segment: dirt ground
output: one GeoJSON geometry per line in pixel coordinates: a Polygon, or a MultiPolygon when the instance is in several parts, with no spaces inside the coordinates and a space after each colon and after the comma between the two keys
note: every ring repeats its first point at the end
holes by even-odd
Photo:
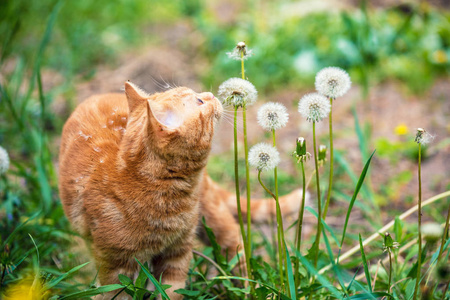
{"type": "MultiPolygon", "coordinates": [[[[361,97],[360,88],[354,84],[348,94],[334,101],[333,110],[333,121],[335,150],[346,150],[348,159],[355,167],[355,171],[361,168],[360,152],[355,131],[354,119],[351,110],[355,103],[361,127],[368,121],[372,126],[372,141],[384,136],[391,141],[399,141],[414,138],[416,128],[421,127],[426,129],[435,136],[429,150],[429,155],[423,163],[424,197],[443,191],[449,175],[450,147],[445,146],[434,148],[449,137],[450,127],[448,120],[450,113],[450,78],[440,78],[426,94],[417,96],[405,91],[403,86],[395,82],[389,82],[371,87],[369,98],[365,101],[361,97]],[[410,130],[406,136],[395,135],[395,127],[402,124],[410,130]]],[[[183,53],[168,47],[149,47],[137,53],[127,54],[120,58],[119,66],[116,70],[106,66],[100,67],[94,79],[77,85],[77,99],[79,103],[93,94],[112,92],[121,93],[124,81],[129,79],[151,93],[164,90],[167,84],[187,86],[197,91],[201,91],[202,87],[196,72],[200,69],[183,53]]],[[[248,108],[248,123],[252,125],[256,123],[256,112],[261,105],[268,101],[275,101],[283,103],[290,113],[288,126],[276,132],[280,152],[287,155],[295,146],[295,139],[300,135],[311,141],[311,125],[300,117],[296,109],[299,99],[305,94],[314,90],[290,90],[280,91],[270,95],[260,94],[256,104],[248,108]]],[[[409,160],[403,160],[394,166],[389,166],[384,159],[375,159],[372,170],[374,186],[399,171],[414,168],[415,163],[409,160]]],[[[231,149],[233,136],[231,124],[224,119],[218,129],[211,154],[218,155],[231,149]]],[[[248,133],[250,145],[260,142],[264,132],[259,126],[252,126],[248,133]]],[[[328,134],[328,119],[317,124],[318,135],[328,134]]],[[[293,173],[295,167],[289,161],[280,165],[293,173]]],[[[216,93],[218,87],[213,87],[212,93],[216,93]]],[[[374,145],[370,145],[370,150],[374,149],[374,145]]]]}

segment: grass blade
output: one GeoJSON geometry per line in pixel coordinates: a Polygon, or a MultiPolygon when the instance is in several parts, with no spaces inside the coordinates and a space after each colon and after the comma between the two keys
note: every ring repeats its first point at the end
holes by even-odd
{"type": "Polygon", "coordinates": [[[339,268],[334,261],[334,258],[332,250],[327,236],[325,232],[325,230],[324,229],[322,233],[323,235],[325,244],[326,244],[327,251],[332,265],[332,267],[338,279],[339,284],[343,290],[346,296],[349,297],[347,290],[344,283],[344,279],[342,277],[341,270],[340,272],[339,268]]]}
{"type": "Polygon", "coordinates": [[[296,299],[296,287],[293,274],[292,265],[288,249],[286,244],[284,241],[286,255],[287,265],[287,269],[289,285],[291,299],[297,300],[296,299]]]}
{"type": "Polygon", "coordinates": [[[292,300],[288,296],[282,293],[281,291],[274,287],[270,285],[257,281],[246,278],[234,276],[219,276],[212,279],[217,279],[234,280],[245,281],[254,283],[265,287],[271,290],[276,295],[280,298],[277,299],[288,300],[292,300]]]}
{"type": "Polygon", "coordinates": [[[22,223],[13,230],[13,231],[3,243],[2,248],[4,248],[13,238],[21,228],[25,226],[28,222],[36,218],[41,212],[42,211],[38,211],[24,222],[22,223]]]}
{"type": "Polygon", "coordinates": [[[366,258],[362,241],[361,234],[359,234],[359,238],[360,250],[361,252],[364,269],[365,274],[369,289],[372,294],[372,288],[371,279],[368,267],[366,258]]]}
{"type": "Polygon", "coordinates": [[[110,284],[112,285],[107,285],[88,289],[70,294],[62,297],[58,299],[62,300],[76,300],[81,299],[85,297],[89,297],[116,290],[124,288],[124,286],[120,284],[110,284]]]}
{"type": "MultiPolygon", "coordinates": [[[[341,249],[344,241],[347,228],[350,215],[352,209],[357,196],[362,185],[364,181],[364,179],[366,175],[372,158],[376,150],[374,150],[369,158],[366,163],[360,176],[358,181],[348,209],[345,221],[342,238],[341,241],[341,245],[340,249],[341,249]]],[[[339,255],[338,258],[339,260],[339,255]]]]}
{"type": "MultiPolygon", "coordinates": [[[[340,244],[331,227],[322,219],[323,220],[321,220],[324,227],[331,235],[334,241],[335,241],[339,248],[341,247],[340,244]]],[[[310,207],[309,206],[305,208],[307,210],[313,214],[316,218],[318,217],[317,213],[310,207]]]]}
{"type": "Polygon", "coordinates": [[[352,295],[354,296],[349,297],[349,299],[362,299],[360,300],[367,299],[371,299],[369,298],[375,299],[373,298],[388,297],[385,299],[389,299],[391,296],[391,295],[385,292],[373,292],[371,293],[367,293],[352,295]]]}
{"type": "Polygon", "coordinates": [[[352,113],[354,118],[355,130],[358,138],[360,150],[363,161],[367,159],[367,141],[365,137],[362,129],[360,125],[356,110],[354,106],[352,108],[352,113]]]}
{"type": "Polygon", "coordinates": [[[167,294],[161,285],[151,273],[148,269],[148,268],[143,265],[136,257],[135,259],[141,267],[144,272],[146,275],[154,285],[156,289],[160,292],[163,298],[166,299],[170,300],[169,296],[167,294]]]}
{"type": "Polygon", "coordinates": [[[80,265],[73,268],[64,274],[61,275],[47,283],[43,286],[43,292],[52,288],[71,274],[77,271],[83,267],[90,263],[91,262],[87,262],[85,263],[80,265]]]}
{"type": "MultiPolygon", "coordinates": [[[[352,181],[355,186],[358,183],[356,175],[349,164],[345,159],[339,152],[334,152],[335,160],[339,165],[339,166],[343,168],[352,181]]],[[[374,203],[369,190],[366,186],[362,186],[361,188],[361,192],[364,196],[364,198],[368,200],[373,208],[377,211],[379,211],[379,210],[378,206],[374,203]]],[[[381,224],[381,220],[378,213],[377,213],[376,217],[377,225],[381,224]]]]}
{"type": "Polygon", "coordinates": [[[302,263],[308,270],[312,275],[316,277],[318,281],[322,284],[322,286],[330,291],[336,298],[341,299],[342,297],[341,293],[334,287],[332,283],[327,280],[326,278],[319,274],[318,270],[310,263],[308,259],[307,259],[299,252],[294,248],[291,249],[295,252],[295,255],[299,258],[302,263]]]}

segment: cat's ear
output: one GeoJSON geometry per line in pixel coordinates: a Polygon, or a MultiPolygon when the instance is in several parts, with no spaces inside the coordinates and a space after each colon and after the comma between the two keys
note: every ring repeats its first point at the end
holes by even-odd
{"type": "Polygon", "coordinates": [[[146,105],[147,101],[146,101],[150,96],[150,95],[139,87],[128,80],[128,81],[125,82],[125,93],[127,97],[128,105],[130,113],[140,106],[146,105]]]}
{"type": "Polygon", "coordinates": [[[148,109],[149,125],[152,131],[158,136],[171,136],[176,135],[179,131],[180,126],[183,124],[183,119],[179,113],[175,110],[171,108],[164,107],[155,102],[150,99],[147,105],[148,109]]]}

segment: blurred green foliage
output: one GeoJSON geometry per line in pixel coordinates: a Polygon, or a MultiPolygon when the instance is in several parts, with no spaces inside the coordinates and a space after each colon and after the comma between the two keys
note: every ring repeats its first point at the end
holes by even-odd
{"type": "MultiPolygon", "coordinates": [[[[431,85],[436,77],[448,75],[450,70],[450,14],[427,6],[396,7],[384,10],[368,10],[364,4],[359,8],[338,13],[334,12],[319,11],[308,14],[301,14],[293,1],[270,2],[263,6],[257,1],[227,3],[233,15],[222,18],[218,1],[192,0],[165,1],[161,0],[113,1],[63,1],[51,42],[45,54],[44,64],[67,76],[78,74],[88,77],[93,75],[98,64],[111,63],[118,54],[130,49],[156,43],[174,44],[195,59],[199,54],[210,62],[202,74],[204,85],[215,87],[230,76],[239,76],[236,72],[237,68],[230,62],[226,55],[239,40],[245,40],[254,51],[254,57],[247,62],[248,75],[258,88],[268,91],[292,85],[303,87],[311,86],[316,72],[326,66],[339,66],[349,71],[353,80],[363,86],[363,93],[367,94],[370,85],[389,78],[393,78],[405,83],[414,92],[423,92],[431,85]],[[158,30],[163,25],[167,26],[186,23],[193,32],[197,32],[202,43],[195,45],[189,44],[189,36],[172,40],[170,35],[165,36],[158,30]],[[263,70],[258,73],[251,70],[263,70]]],[[[57,1],[18,1],[0,2],[0,36],[5,37],[2,42],[1,53],[2,60],[9,55],[25,57],[29,60],[35,56],[35,49],[45,28],[45,21],[57,1]]]]}

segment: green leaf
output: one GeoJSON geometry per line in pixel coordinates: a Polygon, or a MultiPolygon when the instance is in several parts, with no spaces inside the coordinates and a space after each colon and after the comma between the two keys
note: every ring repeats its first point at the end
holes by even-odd
{"type": "Polygon", "coordinates": [[[348,292],[345,286],[343,277],[339,268],[338,265],[336,265],[331,247],[327,236],[324,229],[322,229],[322,232],[326,246],[330,261],[332,265],[332,267],[338,279],[340,285],[344,292],[347,297],[349,297],[348,292]]]}
{"type": "Polygon", "coordinates": [[[25,226],[28,222],[36,218],[41,212],[42,211],[38,211],[25,221],[15,228],[5,241],[3,243],[2,248],[3,248],[9,243],[10,243],[13,238],[21,228],[25,226]]]}
{"type": "Polygon", "coordinates": [[[366,163],[360,176],[353,195],[348,209],[344,225],[343,233],[341,241],[341,248],[342,246],[344,241],[347,228],[350,215],[351,212],[355,201],[359,191],[360,190],[363,183],[369,167],[372,158],[376,150],[373,151],[373,152],[366,163]]]}
{"type": "Polygon", "coordinates": [[[361,234],[359,234],[359,239],[360,249],[362,257],[363,267],[364,265],[364,270],[366,278],[370,292],[374,291],[372,289],[371,279],[367,262],[362,241],[361,234]]]}
{"type": "Polygon", "coordinates": [[[77,271],[85,266],[91,262],[87,262],[85,263],[80,265],[73,268],[67,272],[48,282],[44,285],[42,290],[45,291],[50,289],[57,285],[60,282],[66,278],[73,273],[77,271]]]}
{"type": "Polygon", "coordinates": [[[395,237],[397,242],[400,243],[402,242],[403,228],[403,221],[400,220],[398,216],[395,217],[394,226],[394,231],[395,237]]]}
{"type": "MultiPolygon", "coordinates": [[[[146,286],[147,277],[146,277],[145,273],[141,267],[139,274],[135,282],[135,287],[140,288],[145,288],[146,286]]],[[[143,265],[147,268],[148,268],[148,266],[147,262],[143,265]]]]}
{"type": "Polygon", "coordinates": [[[355,106],[352,107],[352,112],[354,119],[355,129],[358,139],[359,143],[360,151],[362,155],[363,163],[365,159],[366,161],[367,155],[367,141],[360,126],[355,106]]]}
{"type": "Polygon", "coordinates": [[[246,278],[235,276],[220,276],[218,277],[213,278],[215,279],[234,280],[235,280],[252,282],[261,285],[259,286],[263,286],[269,289],[279,297],[279,299],[286,300],[292,300],[288,296],[284,294],[276,288],[270,285],[257,281],[246,278]]]}
{"type": "Polygon", "coordinates": [[[352,295],[354,296],[349,297],[349,299],[373,299],[383,297],[387,297],[388,300],[391,296],[391,295],[385,292],[370,292],[372,293],[367,293],[352,295]]]}
{"type": "Polygon", "coordinates": [[[193,290],[195,291],[183,289],[178,289],[174,291],[176,292],[176,293],[190,297],[196,297],[200,296],[201,292],[199,291],[193,290]]]}
{"type": "Polygon", "coordinates": [[[133,284],[132,280],[128,277],[122,274],[119,274],[118,276],[119,280],[122,284],[126,286],[133,285],[133,284]]]}
{"type": "MultiPolygon", "coordinates": [[[[40,188],[42,199],[44,206],[44,210],[47,211],[50,209],[52,201],[52,194],[51,187],[48,180],[42,158],[41,156],[36,155],[35,160],[36,168],[38,172],[38,176],[37,176],[40,188]]],[[[43,144],[43,141],[39,142],[43,144]]]]}
{"type": "Polygon", "coordinates": [[[202,217],[202,222],[204,226],[207,235],[211,243],[211,245],[213,249],[213,253],[216,261],[219,265],[219,266],[225,270],[229,270],[227,262],[225,258],[221,253],[221,247],[217,242],[214,233],[211,228],[206,225],[206,222],[204,217],[202,217]]]}
{"type": "MultiPolygon", "coordinates": [[[[321,221],[324,227],[331,235],[333,239],[340,249],[340,247],[341,247],[339,242],[332,229],[325,221],[326,220],[321,219],[321,221]]],[[[311,207],[307,206],[306,209],[307,210],[310,212],[317,218],[318,216],[317,212],[313,209],[311,207]]]]}
{"type": "Polygon", "coordinates": [[[292,265],[288,249],[286,244],[284,241],[285,250],[286,254],[287,266],[288,280],[290,293],[291,299],[297,300],[296,299],[296,290],[294,278],[293,274],[292,265]]]}
{"type": "Polygon", "coordinates": [[[112,285],[107,285],[99,287],[91,288],[81,291],[70,294],[62,297],[60,300],[77,300],[82,298],[87,297],[93,296],[105,293],[124,288],[124,286],[119,284],[110,284],[112,285]]]}
{"type": "Polygon", "coordinates": [[[169,296],[167,294],[160,283],[158,282],[148,269],[148,268],[143,265],[136,257],[135,259],[141,267],[144,272],[148,278],[153,283],[155,287],[161,294],[163,298],[170,300],[169,296]]]}
{"type": "MultiPolygon", "coordinates": [[[[413,266],[408,273],[406,277],[410,277],[410,278],[414,279],[418,276],[417,275],[418,262],[416,261],[413,266]]],[[[428,250],[429,250],[427,246],[429,245],[427,243],[426,245],[423,249],[421,255],[421,260],[422,262],[425,260],[428,250]]]]}
{"type": "Polygon", "coordinates": [[[302,263],[308,270],[311,274],[315,276],[317,280],[321,283],[323,287],[329,290],[333,295],[339,299],[343,298],[342,297],[340,292],[334,287],[332,283],[329,282],[326,278],[319,274],[317,270],[314,267],[309,261],[309,260],[304,257],[294,248],[291,249],[296,252],[295,253],[298,258],[299,258],[302,263]]]}

